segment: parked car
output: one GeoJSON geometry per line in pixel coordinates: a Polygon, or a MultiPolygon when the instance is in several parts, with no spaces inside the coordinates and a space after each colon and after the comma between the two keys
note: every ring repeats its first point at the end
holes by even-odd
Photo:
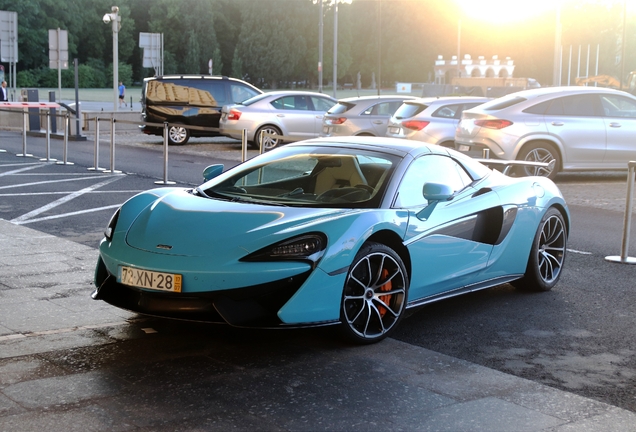
{"type": "Polygon", "coordinates": [[[636,97],[624,92],[607,88],[583,87],[552,87],[527,90],[505,96],[464,112],[455,137],[459,150],[490,148],[490,156],[502,159],[552,163],[553,169],[528,166],[516,169],[519,175],[541,175],[554,178],[558,172],[565,171],[626,169],[628,162],[636,159],[636,97]]]}
{"type": "Polygon", "coordinates": [[[406,100],[415,98],[410,96],[399,96],[382,95],[378,96],[372,96],[354,97],[342,99],[327,112],[323,119],[323,125],[322,136],[330,137],[337,136],[354,136],[358,135],[369,136],[385,136],[389,119],[398,108],[406,100]]]}
{"type": "Polygon", "coordinates": [[[555,184],[545,177],[510,178],[454,150],[413,141],[376,137],[319,138],[290,144],[253,158],[224,172],[222,164],[210,166],[203,172],[207,182],[197,187],[163,187],[136,195],[119,208],[109,222],[99,248],[93,297],[138,313],[180,319],[225,323],[241,327],[287,328],[338,324],[345,335],[357,344],[380,341],[396,328],[406,309],[509,282],[522,289],[546,291],[554,287],[563,271],[570,221],[569,209],[555,184]]]}
{"type": "Polygon", "coordinates": [[[336,103],[335,99],[323,94],[304,91],[273,91],[256,96],[239,104],[224,106],[222,110],[221,119],[219,125],[221,133],[232,138],[241,139],[242,130],[247,129],[247,141],[254,147],[258,149],[262,146],[264,151],[269,151],[282,143],[282,139],[275,136],[284,136],[296,140],[308,139],[319,136],[322,126],[322,120],[325,113],[336,103]],[[261,132],[273,136],[265,136],[261,144],[261,132]]]}
{"type": "MultiPolygon", "coordinates": [[[[263,92],[245,81],[232,78],[215,76],[189,76],[175,75],[148,78],[144,79],[142,87],[141,108],[141,122],[156,123],[161,124],[165,122],[175,123],[168,128],[168,140],[170,144],[186,144],[190,137],[219,136],[218,128],[222,105],[240,102],[263,92]],[[186,125],[214,128],[217,130],[211,131],[185,128],[186,125]]],[[[144,125],[139,127],[143,133],[162,136],[164,127],[144,125]]]]}
{"type": "Polygon", "coordinates": [[[462,112],[466,109],[472,108],[491,99],[483,97],[451,97],[434,97],[420,98],[405,101],[397,110],[389,120],[386,137],[403,138],[421,141],[432,144],[441,145],[445,147],[454,148],[455,131],[461,117],[462,112]]]}

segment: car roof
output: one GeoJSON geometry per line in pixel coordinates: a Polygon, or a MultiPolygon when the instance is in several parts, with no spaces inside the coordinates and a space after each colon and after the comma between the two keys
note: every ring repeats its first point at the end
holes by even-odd
{"type": "Polygon", "coordinates": [[[289,144],[286,146],[292,146],[315,145],[329,147],[351,147],[359,149],[395,154],[403,157],[409,154],[415,155],[420,153],[449,154],[448,149],[437,145],[424,143],[420,141],[386,137],[356,136],[343,136],[339,137],[325,137],[312,139],[289,144]]]}
{"type": "Polygon", "coordinates": [[[409,100],[416,99],[416,97],[408,95],[403,96],[397,95],[366,95],[368,96],[363,96],[343,98],[338,100],[340,102],[353,102],[360,101],[381,100],[409,100]]]}
{"type": "Polygon", "coordinates": [[[602,87],[572,86],[558,86],[556,87],[545,87],[523,90],[514,93],[510,93],[507,97],[515,97],[515,96],[527,98],[532,98],[547,95],[567,95],[591,93],[611,93],[623,95],[629,95],[628,93],[618,90],[610,88],[602,87]]]}
{"type": "Polygon", "coordinates": [[[483,97],[459,96],[446,96],[444,97],[433,97],[417,98],[409,101],[418,103],[429,104],[436,102],[442,103],[449,102],[455,102],[459,101],[466,102],[485,102],[490,100],[493,98],[483,97]]]}
{"type": "Polygon", "coordinates": [[[334,98],[328,95],[321,93],[314,92],[308,91],[283,90],[282,90],[278,90],[274,91],[268,91],[263,94],[266,95],[276,96],[287,95],[292,96],[296,95],[301,96],[299,95],[312,96],[319,96],[328,98],[336,100],[334,98]]]}

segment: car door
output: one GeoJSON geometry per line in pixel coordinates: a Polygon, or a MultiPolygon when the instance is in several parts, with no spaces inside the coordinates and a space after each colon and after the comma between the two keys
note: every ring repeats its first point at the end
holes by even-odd
{"type": "Polygon", "coordinates": [[[284,134],[298,140],[307,139],[316,136],[316,114],[312,108],[308,96],[302,95],[292,95],[282,97],[270,103],[276,110],[275,114],[277,123],[281,125],[284,134]]]}
{"type": "Polygon", "coordinates": [[[368,123],[365,129],[372,130],[376,136],[385,136],[386,134],[389,120],[393,114],[402,103],[402,101],[384,101],[375,104],[369,107],[359,115],[368,123]]]}
{"type": "Polygon", "coordinates": [[[601,96],[601,102],[604,112],[604,119],[607,136],[607,145],[603,164],[608,167],[626,168],[629,161],[636,160],[636,100],[624,96],[616,95],[606,94],[601,96]]]}
{"type": "Polygon", "coordinates": [[[480,272],[487,267],[494,242],[485,241],[481,237],[489,223],[489,215],[496,212],[500,207],[500,200],[496,193],[490,190],[477,191],[471,185],[472,180],[462,166],[450,157],[439,155],[425,155],[414,161],[408,168],[400,184],[394,207],[409,210],[409,221],[405,243],[412,258],[412,274],[409,300],[413,301],[474,283],[478,278],[480,272]],[[456,195],[450,200],[437,202],[427,202],[422,193],[424,184],[433,182],[449,185],[456,195]]]}
{"type": "Polygon", "coordinates": [[[604,159],[606,148],[606,141],[605,120],[601,113],[600,100],[598,94],[580,94],[561,97],[553,100],[546,112],[544,118],[548,132],[558,138],[564,148],[563,161],[564,168],[570,167],[582,168],[598,166],[604,159]]]}
{"type": "Polygon", "coordinates": [[[309,96],[309,108],[311,109],[314,116],[314,137],[319,136],[322,132],[323,120],[325,115],[327,111],[333,107],[337,102],[336,100],[330,98],[318,96],[309,96]]]}

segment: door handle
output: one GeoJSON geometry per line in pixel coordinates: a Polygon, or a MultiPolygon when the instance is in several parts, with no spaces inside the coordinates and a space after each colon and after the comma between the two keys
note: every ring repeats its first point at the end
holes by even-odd
{"type": "Polygon", "coordinates": [[[621,126],[621,124],[617,122],[611,122],[609,125],[610,127],[615,128],[620,128],[621,126]]]}
{"type": "Polygon", "coordinates": [[[562,122],[557,122],[555,121],[550,123],[554,126],[562,126],[565,124],[562,122]]]}
{"type": "Polygon", "coordinates": [[[375,120],[377,121],[373,121],[373,124],[381,125],[385,123],[384,122],[380,120],[375,120]]]}
{"type": "Polygon", "coordinates": [[[281,118],[286,116],[283,114],[277,114],[277,117],[281,117],[281,118]]]}
{"type": "Polygon", "coordinates": [[[317,115],[316,114],[316,119],[323,119],[323,116],[317,115]]]}

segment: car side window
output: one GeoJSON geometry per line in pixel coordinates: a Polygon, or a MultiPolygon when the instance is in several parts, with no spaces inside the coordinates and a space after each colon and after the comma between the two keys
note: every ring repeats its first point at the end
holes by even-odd
{"type": "Polygon", "coordinates": [[[610,117],[636,118],[636,102],[623,96],[611,95],[601,95],[601,103],[604,111],[604,115],[610,117]]]}
{"type": "Polygon", "coordinates": [[[382,102],[369,107],[361,114],[364,115],[387,116],[392,116],[391,103],[389,102],[382,102]]]}
{"type": "Polygon", "coordinates": [[[274,108],[284,110],[309,110],[305,96],[286,96],[275,100],[270,103],[274,108]]]}
{"type": "Polygon", "coordinates": [[[456,114],[459,109],[461,105],[462,104],[453,104],[455,105],[450,105],[444,106],[435,111],[432,115],[432,117],[451,118],[455,118],[456,114]]]}
{"type": "Polygon", "coordinates": [[[589,117],[600,115],[598,108],[598,104],[599,98],[595,95],[573,95],[571,96],[566,96],[561,98],[555,99],[546,113],[546,115],[585,116],[589,117]]]}
{"type": "Polygon", "coordinates": [[[400,184],[394,207],[399,208],[406,208],[426,206],[428,204],[426,199],[422,196],[422,190],[425,183],[440,183],[448,185],[452,188],[454,192],[461,190],[466,186],[471,183],[471,179],[464,169],[455,161],[449,157],[440,155],[425,155],[414,161],[408,168],[400,184]]]}
{"type": "Polygon", "coordinates": [[[314,109],[316,111],[323,111],[325,112],[329,110],[334,106],[334,102],[332,100],[324,98],[311,96],[310,98],[312,103],[313,103],[314,109]]]}
{"type": "Polygon", "coordinates": [[[190,81],[191,90],[188,91],[189,104],[197,105],[220,106],[227,103],[227,97],[225,91],[225,86],[223,82],[219,80],[199,79],[190,81]]]}

